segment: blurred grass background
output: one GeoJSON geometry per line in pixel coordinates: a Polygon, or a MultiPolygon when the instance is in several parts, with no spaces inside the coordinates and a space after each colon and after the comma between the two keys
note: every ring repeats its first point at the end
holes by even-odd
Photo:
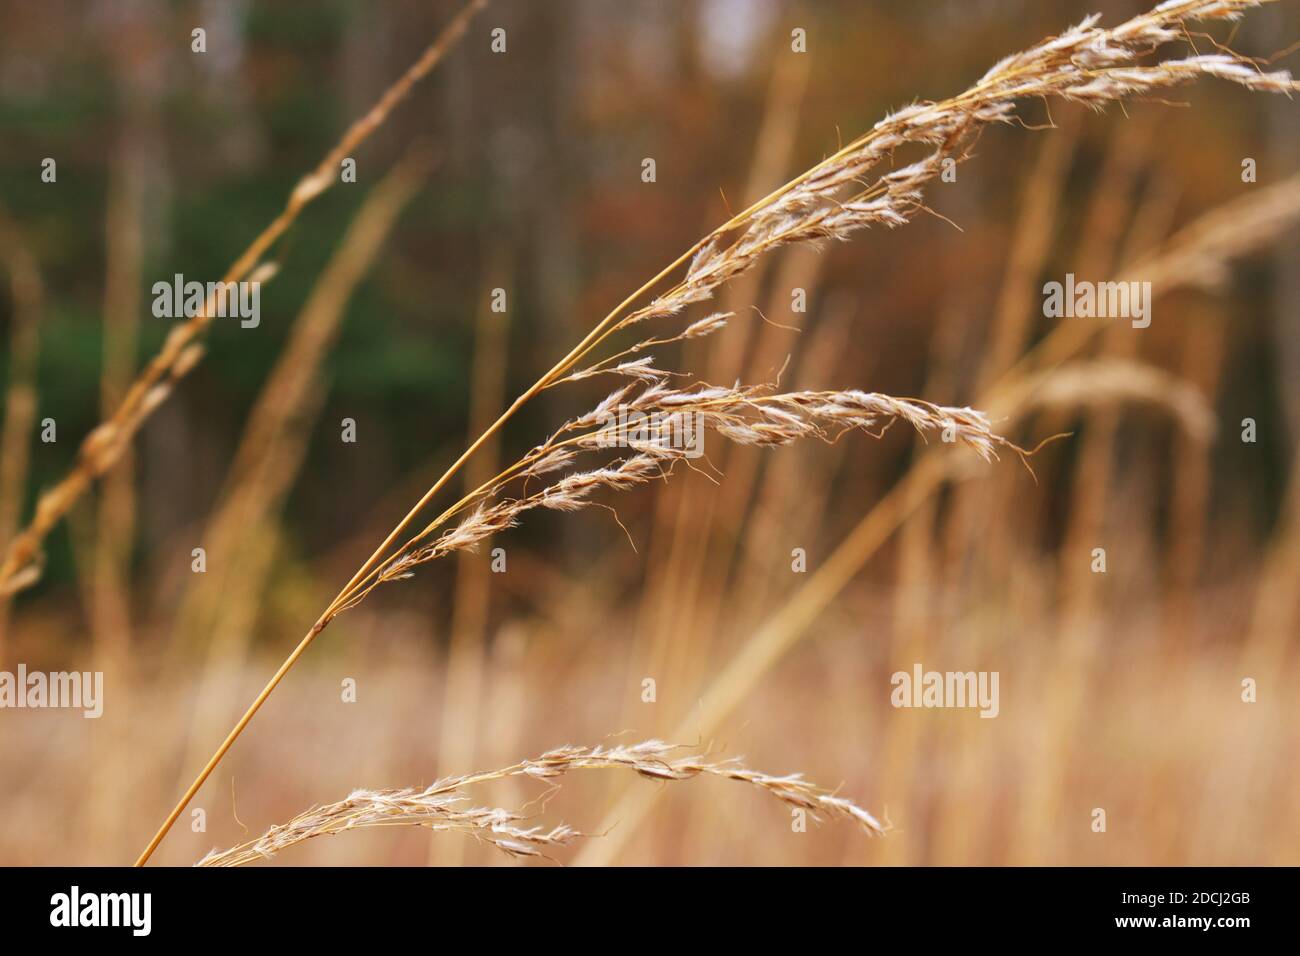
{"type": "MultiPolygon", "coordinates": [[[[354,567],[487,421],[618,301],[718,222],[905,103],[957,93],[1002,57],[1099,10],[1109,23],[1147,9],[1143,2],[631,2],[496,0],[459,46],[357,155],[358,178],[315,202],[277,248],[256,331],[217,321],[204,358],[138,436],[132,461],[49,538],[43,580],[13,602],[1,667],[106,670],[106,716],[87,722],[63,712],[4,712],[0,725],[0,863],[114,863],[132,859],[218,739],[354,567]],[[220,500],[245,423],[319,278],[380,180],[416,138],[429,137],[439,164],[385,233],[377,258],[339,303],[343,317],[316,379],[283,505],[210,563],[232,578],[204,599],[189,567],[220,500]],[[492,288],[508,289],[507,319],[485,311],[492,288]],[[793,27],[808,30],[808,54],[789,52],[793,27]],[[506,28],[508,53],[489,51],[491,28],[506,28]],[[339,441],[342,418],[357,420],[358,442],[339,441]],[[657,159],[657,183],[640,182],[645,156],[657,159]],[[187,618],[186,603],[207,599],[217,610],[187,618]]],[[[780,808],[711,780],[669,787],[641,819],[626,794],[658,791],[644,780],[570,780],[547,812],[585,830],[623,821],[582,859],[626,863],[1297,863],[1295,639],[1300,419],[1300,266],[1294,228],[1233,265],[1227,283],[1159,298],[1149,331],[1107,333],[1093,352],[1137,357],[1195,386],[1219,427],[1213,442],[1192,442],[1162,408],[1051,412],[1015,428],[1023,444],[1071,430],[1033,460],[1037,480],[1007,460],[926,500],[702,736],[768,772],[802,771],[892,818],[897,831],[876,842],[830,827],[795,835],[780,808]],[[889,675],[918,659],[931,669],[1000,671],[1002,715],[891,709],[889,675]],[[1085,573],[1096,546],[1109,553],[1105,578],[1085,573]],[[1242,678],[1259,680],[1259,703],[1241,703],[1242,678]],[[1259,423],[1256,444],[1239,441],[1245,417],[1259,423]],[[1107,809],[1108,833],[1090,831],[1095,807],[1107,809]]],[[[897,429],[878,442],[854,437],[829,448],[720,449],[727,477],[718,488],[696,474],[613,503],[635,542],[599,513],[539,516],[502,539],[509,570],[492,575],[487,552],[429,568],[341,617],[280,689],[199,796],[207,832],[180,824],[157,859],[180,864],[353,788],[420,785],[440,775],[511,763],[556,745],[674,734],[758,631],[800,595],[809,576],[790,572],[791,548],[805,548],[812,573],[925,450],[897,429]],[[358,703],[339,701],[342,678],[358,681],[358,703]],[[642,678],[656,678],[657,702],[641,703],[642,678]]],[[[170,323],[149,314],[153,281],[216,277],[280,209],[293,186],[458,9],[455,3],[47,3],[0,8],[0,205],[41,276],[37,419],[56,419],[58,442],[33,442],[20,513],[65,472],[110,395],[159,347],[170,323]],[[57,158],[57,184],[40,183],[42,158],[57,158]],[[207,29],[207,54],[189,51],[193,27],[207,29]]],[[[681,356],[681,369],[768,380],[789,357],[793,386],[856,387],[965,405],[985,386],[1005,322],[1025,314],[1032,342],[1049,333],[1037,290],[1070,270],[1095,281],[1209,211],[1293,176],[1300,129],[1294,102],[1201,82],[1178,97],[1188,108],[1140,102],[1104,115],[1053,105],[1058,131],[990,130],[953,184],[934,184],[931,216],[820,251],[785,251],[723,301],[802,331],[745,321],[681,356]],[[794,286],[808,289],[808,313],[790,313],[794,286]],[[1257,159],[1259,183],[1242,183],[1242,158],[1257,159]]],[[[358,833],[296,850],[283,863],[496,862],[460,836],[358,833]]],[[[604,393],[550,393],[510,425],[499,454],[514,456],[604,393]]],[[[1300,36],[1295,3],[1256,12],[1232,39],[1243,52],[1269,56],[1300,36]]],[[[7,276],[0,299],[0,384],[9,385],[14,306],[7,276]]]]}

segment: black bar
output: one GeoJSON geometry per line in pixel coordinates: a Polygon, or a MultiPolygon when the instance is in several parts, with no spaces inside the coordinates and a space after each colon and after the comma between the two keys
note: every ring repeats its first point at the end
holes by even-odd
{"type": "Polygon", "coordinates": [[[235,871],[155,868],[141,870],[49,868],[0,870],[0,908],[7,937],[76,935],[131,945],[144,940],[213,942],[242,937],[249,941],[338,944],[398,931],[444,946],[465,931],[530,947],[548,939],[569,938],[617,946],[619,937],[663,944],[676,939],[775,942],[774,928],[814,938],[832,935],[866,944],[903,929],[921,942],[1120,938],[1184,943],[1196,937],[1228,945],[1251,934],[1282,934],[1293,925],[1294,869],[1176,868],[1140,869],[629,869],[594,870],[535,866],[470,869],[360,868],[303,869],[268,865],[235,871]],[[86,919],[94,913],[119,914],[117,926],[53,926],[52,921],[68,922],[74,885],[86,919]],[[147,894],[149,898],[148,936],[135,934],[143,925],[143,895],[128,910],[119,896],[103,904],[101,894],[147,894]]]}

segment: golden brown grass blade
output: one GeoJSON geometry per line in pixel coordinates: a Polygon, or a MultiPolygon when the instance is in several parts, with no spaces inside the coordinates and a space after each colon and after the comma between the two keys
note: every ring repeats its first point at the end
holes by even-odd
{"type": "Polygon", "coordinates": [[[354,829],[407,825],[471,835],[514,857],[535,857],[584,835],[562,824],[552,828],[521,826],[529,818],[522,812],[467,806],[466,787],[507,778],[528,778],[553,783],[568,773],[583,770],[628,770],[650,781],[671,783],[708,775],[746,784],[819,821],[819,815],[854,822],[868,835],[883,835],[888,827],[858,805],[795,774],[775,776],[746,768],[738,758],[712,762],[703,755],[681,755],[682,747],[652,740],[635,745],[583,748],[565,746],[502,769],[442,779],[423,790],[358,790],[342,801],[308,811],[252,840],[225,851],[213,851],[196,865],[208,867],[238,866],[269,859],[279,852],[319,836],[332,835],[354,829]]]}
{"type": "MultiPolygon", "coordinates": [[[[412,67],[385,93],[371,110],[354,124],[321,164],[296,187],[285,210],[231,268],[230,274],[242,276],[250,270],[263,253],[289,226],[303,207],[333,183],[339,160],[348,154],[385,121],[392,109],[406,97],[414,85],[431,71],[464,34],[472,17],[486,5],[487,0],[470,0],[412,67]]],[[[37,517],[27,532],[25,545],[9,555],[0,570],[0,581],[23,565],[37,549],[40,541],[58,519],[89,484],[95,456],[87,455],[87,460],[92,462],[91,471],[79,467],[54,490],[45,510],[38,506],[37,517]]],[[[275,686],[324,625],[313,628],[255,701],[137,860],[136,866],[143,865],[207,776],[275,686]]],[[[171,338],[147,371],[146,378],[159,366],[168,367],[181,360],[184,353],[171,357],[175,344],[171,338]]],[[[98,428],[86,441],[91,442],[99,432],[98,428]]]]}
{"type": "MultiPolygon", "coordinates": [[[[444,512],[404,545],[397,544],[423,511],[460,470],[528,401],[559,382],[608,338],[639,323],[669,319],[690,306],[711,299],[722,286],[752,268],[767,252],[790,245],[845,238],[870,226],[900,226],[924,209],[922,190],[941,174],[945,160],[963,161],[980,130],[992,124],[1014,122],[1020,101],[1053,97],[1094,107],[1175,87],[1208,75],[1257,91],[1287,94],[1297,87],[1287,72],[1264,73],[1247,60],[1226,52],[1142,65],[1139,59],[1186,35],[1186,21],[1234,19],[1265,0],[1176,0],[1110,29],[1099,27],[1097,17],[998,63],[964,94],[936,103],[917,103],[888,116],[869,131],[714,230],[618,304],[584,338],[520,396],[453,463],[402,518],[327,607],[235,725],[137,861],[143,864],[275,687],[335,616],[361,599],[380,582],[405,576],[410,567],[470,544],[509,526],[518,512],[516,504],[475,511],[465,523],[429,543],[434,532],[476,496],[472,494],[444,512]],[[902,149],[921,150],[922,158],[906,166],[880,171],[902,149]],[[636,304],[680,271],[678,283],[637,309],[636,304]]],[[[649,481],[659,464],[640,455],[596,473],[566,477],[546,492],[554,498],[530,498],[524,507],[585,507],[585,496],[598,487],[620,488],[649,481]]],[[[728,439],[760,444],[781,435],[780,423],[740,421],[719,426],[728,439]]],[[[986,429],[975,445],[990,451],[996,439],[986,429]]],[[[823,393],[806,399],[827,407],[840,401],[823,393]]],[[[894,416],[910,420],[917,407],[895,406],[894,416]]],[[[784,396],[762,414],[774,415],[780,402],[801,402],[784,396]]],[[[979,432],[974,427],[965,436],[968,442],[979,432]]]]}
{"type": "MultiPolygon", "coordinates": [[[[711,735],[771,668],[808,632],[808,628],[904,521],[915,512],[932,493],[955,474],[953,457],[927,452],[883,498],[875,504],[795,594],[733,656],[709,685],[698,707],[683,718],[673,733],[678,740],[711,735]]],[[[1219,207],[1201,217],[1132,267],[1120,270],[1121,276],[1158,276],[1157,295],[1202,283],[1207,269],[1215,276],[1224,276],[1231,262],[1264,246],[1300,220],[1300,178],[1300,173],[1269,189],[1219,207]]],[[[1017,413],[1017,396],[1027,376],[1057,367],[1087,344],[1103,327],[1096,323],[1070,322],[1060,325],[1017,362],[982,400],[999,420],[1017,413]]],[[[586,846],[575,862],[592,866],[610,863],[634,833],[653,803],[654,794],[627,792],[602,822],[602,831],[618,824],[606,840],[586,846]]],[[[1277,568],[1293,565],[1295,550],[1286,550],[1279,542],[1277,568]]],[[[1300,521],[1289,526],[1293,540],[1300,521]]],[[[1292,491],[1300,488],[1300,480],[1293,480],[1292,491]]]]}
{"type": "MultiPolygon", "coordinates": [[[[114,412],[82,441],[75,467],[62,480],[42,494],[31,522],[10,544],[0,565],[0,600],[17,589],[13,579],[23,574],[22,586],[29,586],[36,579],[27,571],[38,558],[43,540],[97,478],[114,466],[142,424],[178,381],[196,364],[201,354],[198,341],[213,319],[214,302],[210,299],[197,315],[175,326],[158,352],[133,383],[114,412]]],[[[385,92],[367,114],[357,120],[317,166],[297,184],[279,215],[262,231],[228,269],[220,281],[222,286],[258,275],[263,256],[295,221],[303,209],[337,181],[339,164],[384,123],[392,111],[461,38],[473,16],[486,5],[487,0],[471,0],[403,76],[385,92]]],[[[270,269],[260,272],[269,278],[270,269]]]]}
{"type": "MultiPolygon", "coordinates": [[[[186,650],[206,644],[205,666],[196,687],[189,740],[203,740],[220,730],[219,671],[244,661],[260,595],[276,549],[269,542],[282,506],[305,460],[310,435],[327,395],[319,368],[337,337],[347,305],[358,284],[368,275],[400,215],[427,179],[433,159],[425,143],[410,148],[365,199],[291,327],[286,342],[251,411],[227,477],[201,539],[211,560],[207,574],[197,576],[183,597],[174,630],[173,652],[179,657],[186,650]]],[[[205,755],[187,750],[186,768],[205,755]]]]}
{"type": "MultiPolygon", "coordinates": [[[[8,384],[5,396],[3,430],[0,434],[0,547],[7,547],[17,528],[27,479],[33,426],[37,407],[36,376],[39,347],[39,324],[44,306],[44,289],[37,264],[18,228],[5,213],[0,212],[0,255],[8,274],[13,306],[13,321],[10,333],[8,384]]],[[[25,585],[24,581],[4,583],[0,580],[0,664],[4,664],[9,614],[5,591],[25,585]]]]}

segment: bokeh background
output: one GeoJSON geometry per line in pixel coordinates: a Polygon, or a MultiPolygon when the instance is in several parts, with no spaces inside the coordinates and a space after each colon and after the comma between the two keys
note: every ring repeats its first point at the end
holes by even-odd
{"type": "MultiPolygon", "coordinates": [[[[558,859],[605,864],[1297,864],[1297,580],[1300,577],[1300,117],[1295,102],[1208,82],[1104,114],[1053,104],[1054,129],[987,130],[954,183],[934,183],[934,216],[771,258],[721,297],[745,318],[681,351],[675,365],[710,380],[858,388],[989,408],[1026,448],[1066,431],[1031,460],[946,462],[902,428],[832,446],[728,448],[709,435],[721,483],[688,471],[601,510],[538,515],[491,545],[506,548],[506,573],[491,573],[487,551],[421,569],[335,620],[233,748],[155,859],[182,865],[355,788],[419,785],[560,746],[664,738],[800,772],[890,819],[894,830],[873,840],[839,823],[792,833],[787,809],[728,781],[572,775],[541,817],[599,834],[558,859]],[[981,406],[1016,359],[1066,321],[1042,318],[1040,289],[1069,271],[1098,282],[1145,261],[1169,268],[1148,330],[1095,320],[1076,346],[981,406]],[[1001,713],[893,709],[889,675],[918,663],[1001,674],[1001,713]],[[1233,253],[1222,270],[1197,257],[1161,258],[1182,230],[1211,219],[1233,253]],[[1275,188],[1280,223],[1237,205],[1275,188]],[[358,701],[341,701],[340,681],[356,680],[358,701]],[[807,572],[791,571],[791,550],[807,551],[807,572]],[[807,291],[805,313],[791,311],[791,289],[807,291]]],[[[357,155],[357,183],[338,185],[310,207],[273,252],[259,327],[217,321],[202,362],[152,416],[130,454],[48,539],[41,581],[12,600],[0,621],[0,669],[104,670],[107,706],[100,721],[63,711],[0,711],[0,864],[131,862],[224,733],[336,591],[473,436],[610,308],[728,216],[911,100],[953,95],[1002,57],[1099,11],[1109,23],[1142,11],[1130,0],[492,2],[460,44],[357,155]],[[250,422],[276,422],[276,440],[259,446],[250,422]],[[208,573],[191,573],[191,549],[207,548],[208,573]],[[807,29],[808,53],[790,52],[790,30],[807,29]],[[488,310],[491,289],[507,289],[508,312],[488,310]],[[504,27],[508,52],[491,52],[490,31],[504,27]],[[358,441],[340,441],[340,420],[356,420],[358,441]],[[657,182],[641,182],[641,160],[656,159],[657,182]]],[[[7,412],[32,368],[37,418],[58,422],[56,443],[7,436],[0,539],[28,520],[38,492],[71,466],[80,442],[161,343],[170,323],[150,313],[153,282],[217,276],[281,208],[296,184],[460,7],[452,2],[43,2],[0,5],[0,363],[7,412]],[[190,30],[206,28],[208,53],[190,52],[190,30]],[[40,182],[40,160],[57,158],[55,184],[40,182]]],[[[278,864],[509,863],[461,836],[402,829],[337,836],[288,851],[278,864]]],[[[482,456],[469,475],[514,458],[603,395],[604,381],[547,391],[482,456]]],[[[1300,39],[1293,2],[1256,12],[1230,38],[1235,49],[1268,57],[1300,39]]],[[[482,802],[517,807],[542,791],[522,784],[483,791],[482,802]]],[[[1026,104],[1026,126],[1050,121],[1042,104],[1026,104]]]]}

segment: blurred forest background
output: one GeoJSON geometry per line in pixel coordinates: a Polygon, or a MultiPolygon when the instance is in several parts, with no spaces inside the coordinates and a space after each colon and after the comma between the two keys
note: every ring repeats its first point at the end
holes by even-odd
{"type": "MultiPolygon", "coordinates": [[[[679,367],[719,382],[781,380],[795,387],[858,388],[988,409],[1026,447],[1066,430],[1025,468],[1010,457],[920,480],[934,449],[905,432],[764,451],[708,439],[721,484],[690,472],[613,502],[628,535],[604,511],[537,515],[501,539],[508,570],[492,574],[488,550],[430,566],[339,617],[290,675],[197,798],[207,829],[184,816],[156,860],[182,865],[355,788],[422,785],[441,775],[506,765],[564,743],[700,741],[773,773],[801,771],[892,820],[896,830],[874,841],[833,824],[793,834],[785,808],[721,780],[664,785],[612,775],[568,779],[543,816],[603,834],[557,856],[582,863],[1300,863],[1296,632],[1300,560],[1300,119],[1295,102],[1201,80],[1166,103],[1136,103],[1101,114],[1053,103],[1054,129],[992,128],[952,183],[935,183],[926,199],[936,214],[820,250],[787,249],[723,295],[723,306],[754,317],[682,350],[679,367]],[[1053,389],[980,402],[1017,357],[1068,320],[1042,319],[1041,284],[1069,273],[1099,281],[1159,258],[1173,236],[1271,188],[1273,221],[1229,212],[1226,266],[1175,257],[1146,331],[1106,322],[1062,359],[1053,389]],[[929,669],[999,671],[1002,714],[891,708],[889,676],[920,661],[929,669]],[[1242,702],[1242,679],[1258,681],[1258,703],[1242,702]],[[807,313],[791,311],[793,288],[807,289],[807,313]],[[791,571],[793,548],[806,549],[808,572],[791,571]]],[[[201,362],[154,413],[125,458],[47,539],[43,576],[0,612],[0,668],[105,670],[107,705],[100,721],[52,710],[0,712],[0,864],[129,863],[242,709],[354,569],[475,435],[614,305],[717,224],[904,104],[958,93],[1004,56],[1099,11],[1109,24],[1150,7],[1144,0],[957,0],[797,3],[780,0],[497,1],[356,156],[358,176],[315,201],[276,247],[256,330],[218,319],[201,362]],[[260,446],[249,420],[275,420],[277,440],[260,446]],[[487,309],[492,288],[508,291],[505,315],[487,309]],[[807,29],[808,53],[790,51],[793,28],[807,29]],[[506,28],[507,53],[490,51],[494,27],[506,28]],[[197,546],[207,548],[207,573],[190,571],[197,546]],[[340,441],[342,419],[356,420],[357,442],[340,441]],[[642,158],[656,159],[656,182],[641,181],[642,158]]],[[[155,280],[215,279],[277,213],[298,181],[461,7],[453,2],[57,2],[0,4],[0,371],[8,414],[25,355],[34,363],[35,419],[57,422],[57,442],[7,442],[0,543],[30,519],[38,491],[56,482],[171,327],[150,313],[155,280]],[[57,183],[40,182],[43,158],[57,159],[57,183]],[[207,30],[207,53],[190,52],[194,27],[207,30]]],[[[498,863],[500,854],[457,835],[400,830],[351,834],[288,851],[281,863],[498,863]]],[[[511,460],[607,392],[600,381],[546,393],[485,450],[485,461],[511,460]]],[[[1268,57],[1300,39],[1300,5],[1288,1],[1251,14],[1231,41],[1240,52],[1268,57]]],[[[518,785],[483,797],[517,806],[542,790],[518,785]]],[[[1025,105],[1027,124],[1048,123],[1042,104],[1025,105]]]]}

